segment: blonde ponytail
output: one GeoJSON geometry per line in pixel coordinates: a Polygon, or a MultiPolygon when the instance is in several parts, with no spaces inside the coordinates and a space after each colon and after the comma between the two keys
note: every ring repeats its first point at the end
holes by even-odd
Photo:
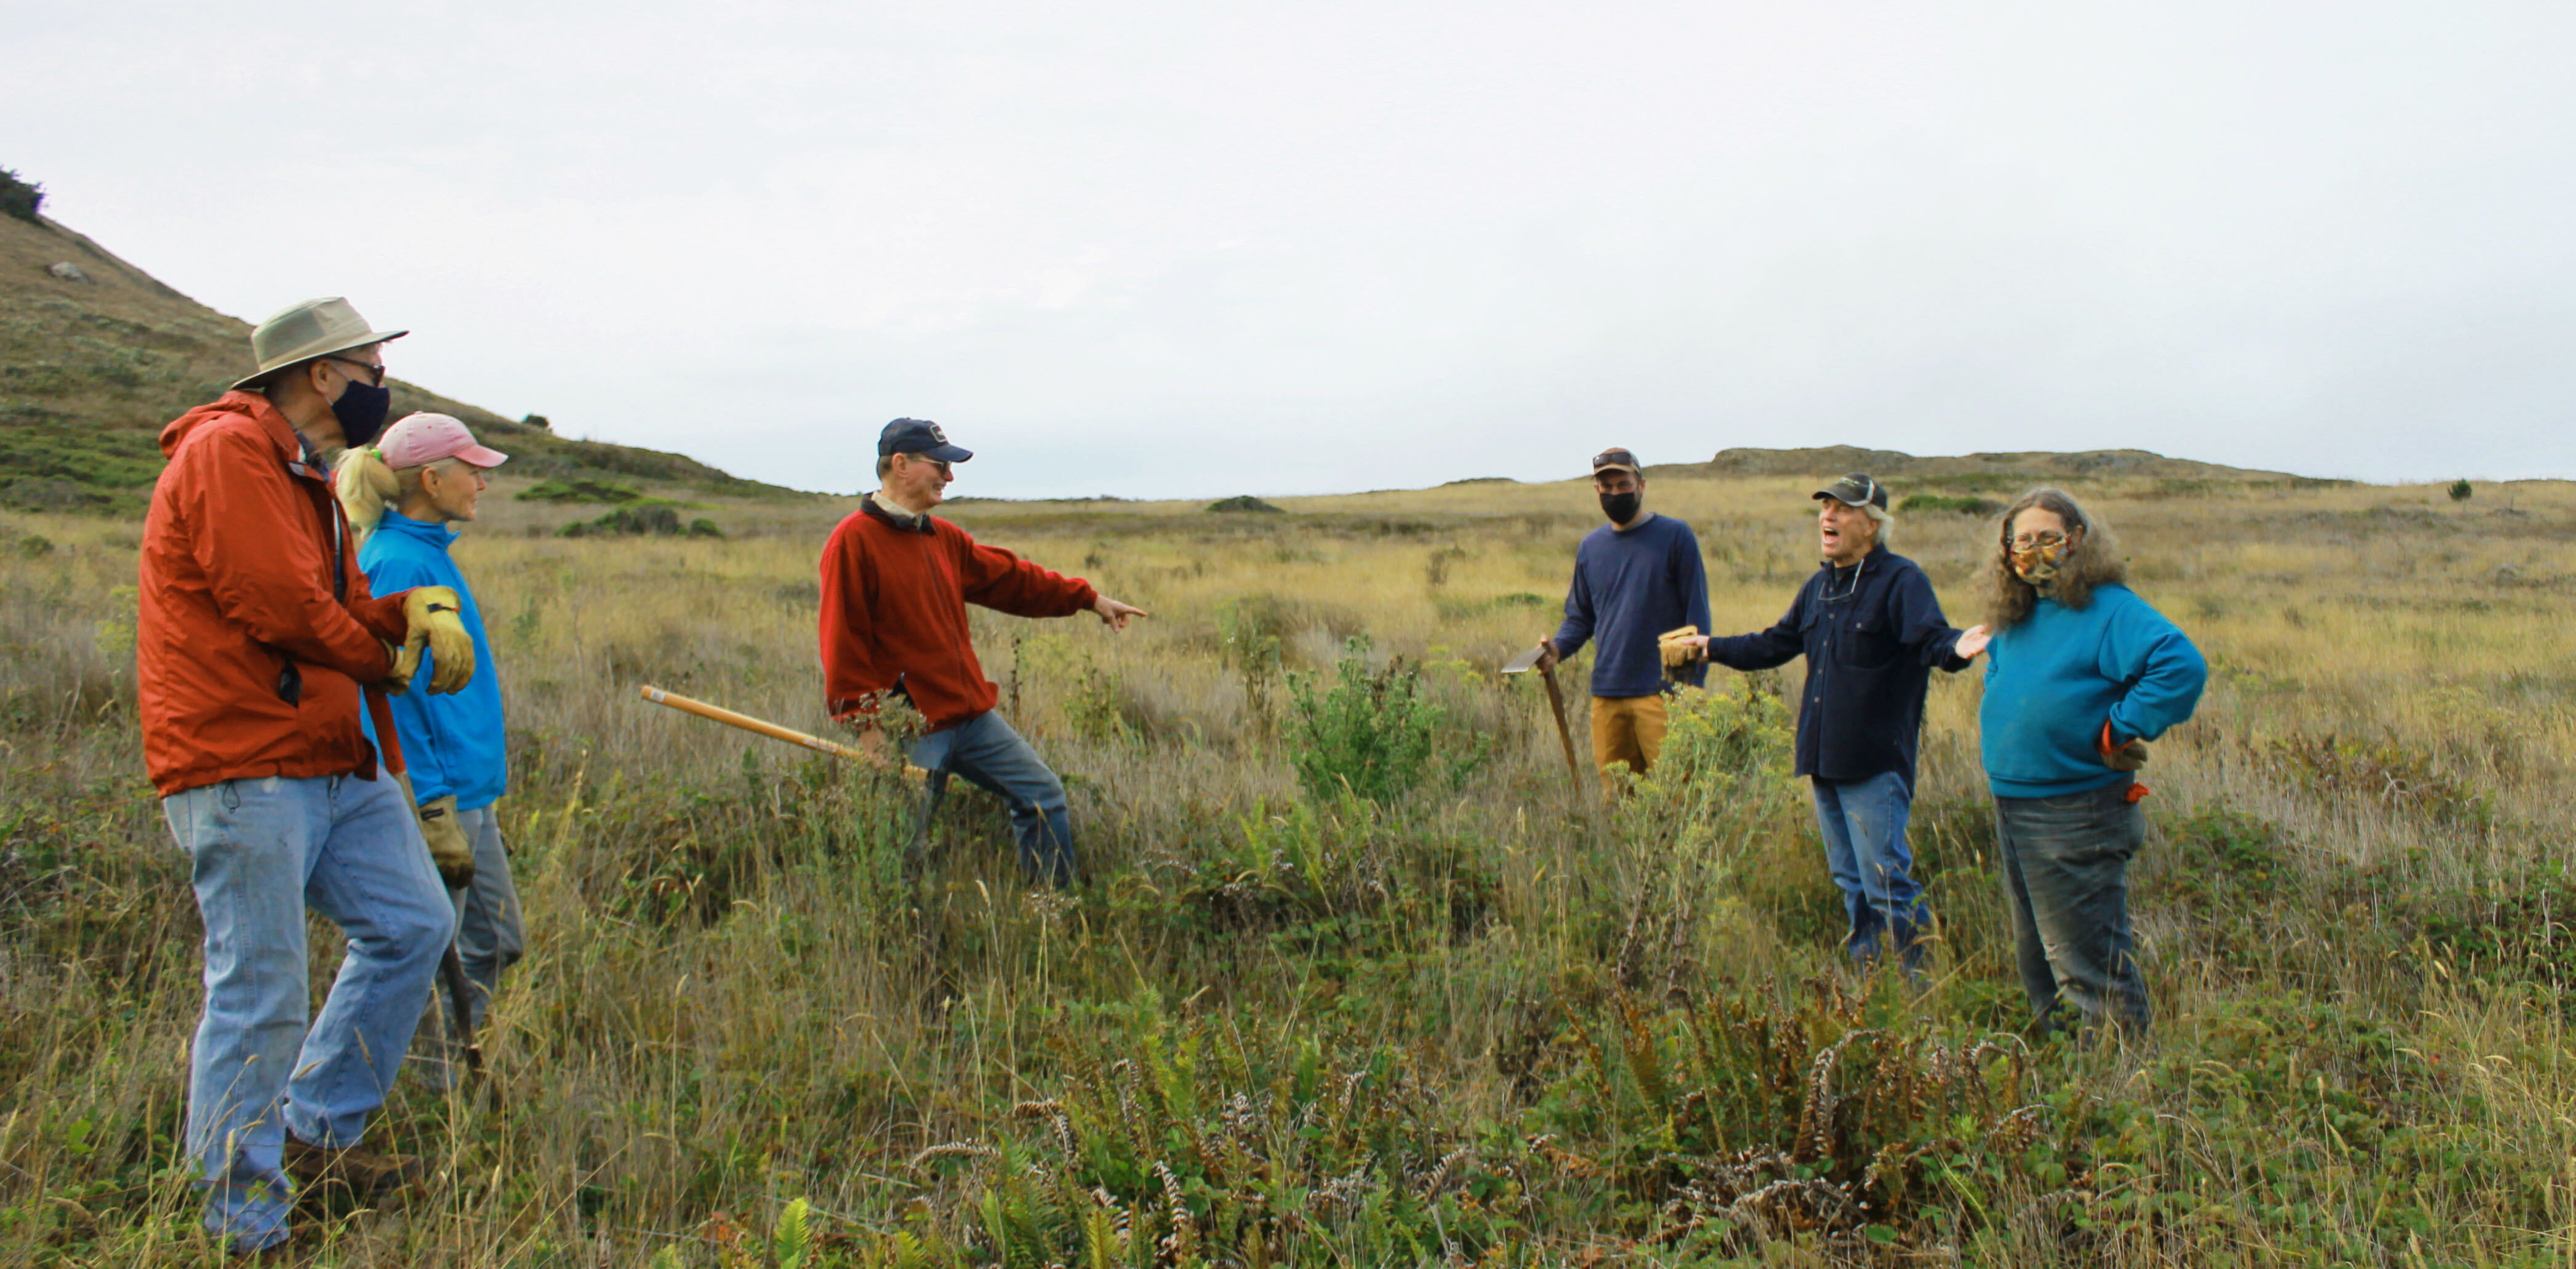
{"type": "Polygon", "coordinates": [[[337,460],[334,481],[334,491],[347,517],[355,546],[363,547],[366,537],[378,527],[384,514],[398,499],[400,486],[396,475],[386,463],[381,451],[371,446],[349,446],[337,460]]]}

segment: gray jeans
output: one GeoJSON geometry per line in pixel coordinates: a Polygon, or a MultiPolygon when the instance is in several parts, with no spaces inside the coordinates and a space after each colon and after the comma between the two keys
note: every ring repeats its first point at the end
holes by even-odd
{"type": "Polygon", "coordinates": [[[2096,790],[2050,798],[1996,798],[1996,820],[2005,894],[2012,920],[2017,966],[2037,1024],[2046,1030],[2062,997],[2081,1010],[2087,1032],[2113,1020],[2143,1039],[2151,1021],[2151,1005],[2136,961],[2127,904],[2126,867],[2144,840],[2144,811],[2127,797],[2131,784],[2125,780],[2096,790]]]}
{"type": "Polygon", "coordinates": [[[525,947],[524,923],[509,860],[498,827],[497,804],[459,813],[459,820],[474,848],[475,880],[469,889],[452,893],[458,918],[456,945],[465,975],[475,986],[472,1015],[479,1026],[502,972],[523,958],[525,947]]]}
{"type": "MultiPolygon", "coordinates": [[[[459,823],[473,846],[476,879],[468,889],[448,892],[457,919],[455,941],[461,966],[468,981],[470,1013],[478,1032],[502,973],[522,958],[525,946],[524,923],[509,860],[497,825],[497,805],[458,812],[459,823]]],[[[447,1063],[455,1051],[452,1005],[443,986],[434,991],[414,1056],[419,1075],[439,1087],[451,1086],[456,1075],[447,1063]]]]}

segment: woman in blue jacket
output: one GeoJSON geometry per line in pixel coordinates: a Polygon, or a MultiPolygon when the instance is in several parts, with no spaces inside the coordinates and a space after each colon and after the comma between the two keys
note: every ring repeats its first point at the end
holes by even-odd
{"type": "Polygon", "coordinates": [[[460,419],[416,412],[389,427],[371,450],[357,451],[343,461],[338,488],[362,541],[358,558],[372,585],[402,587],[433,584],[451,587],[461,599],[461,618],[484,672],[452,696],[413,691],[391,698],[392,712],[426,833],[462,834],[459,848],[471,850],[471,866],[460,873],[447,871],[458,916],[456,947],[465,976],[475,985],[470,1014],[478,1026],[502,972],[524,955],[524,930],[520,905],[498,826],[495,803],[508,791],[505,729],[495,657],[474,595],[448,550],[457,533],[451,525],[476,519],[485,472],[508,457],[478,444],[460,419]],[[440,817],[456,827],[441,830],[440,817]]]}
{"type": "Polygon", "coordinates": [[[2206,682],[2206,662],[2184,634],[2125,585],[2126,571],[2109,530],[2060,489],[2043,488],[2022,496],[2005,514],[1992,569],[1988,635],[1962,637],[1957,654],[1989,653],[1980,718],[1982,760],[1995,798],[1999,848],[2020,973],[2039,1031],[2049,1030],[2061,998],[2080,1009],[2086,1032],[2112,1022],[2143,1038],[2152,1017],[2127,914],[2126,870],[2144,837],[2143,786],[2133,775],[2146,762],[2146,743],[2190,717],[2206,682]]]}

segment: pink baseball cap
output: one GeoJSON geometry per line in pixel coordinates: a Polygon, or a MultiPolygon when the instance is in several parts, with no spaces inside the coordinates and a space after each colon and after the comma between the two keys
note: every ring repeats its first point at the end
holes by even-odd
{"type": "Polygon", "coordinates": [[[376,444],[387,466],[398,470],[423,465],[451,457],[458,458],[477,468],[494,468],[507,461],[508,455],[479,445],[464,423],[453,416],[416,411],[391,425],[376,444]]]}

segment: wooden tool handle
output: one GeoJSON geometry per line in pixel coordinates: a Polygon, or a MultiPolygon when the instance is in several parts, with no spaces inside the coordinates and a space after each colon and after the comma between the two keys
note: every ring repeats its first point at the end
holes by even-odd
{"type": "MultiPolygon", "coordinates": [[[[833,756],[892,770],[897,765],[885,756],[832,742],[760,719],[646,685],[639,688],[640,697],[648,701],[833,756]]],[[[901,769],[909,775],[927,775],[920,769],[904,764],[901,769]]]]}
{"type": "Polygon", "coordinates": [[[1539,671],[1546,690],[1575,792],[1579,799],[1583,794],[1584,786],[1581,771],[1570,736],[1570,730],[1566,719],[1564,701],[1550,667],[1540,666],[1539,671]]]}

